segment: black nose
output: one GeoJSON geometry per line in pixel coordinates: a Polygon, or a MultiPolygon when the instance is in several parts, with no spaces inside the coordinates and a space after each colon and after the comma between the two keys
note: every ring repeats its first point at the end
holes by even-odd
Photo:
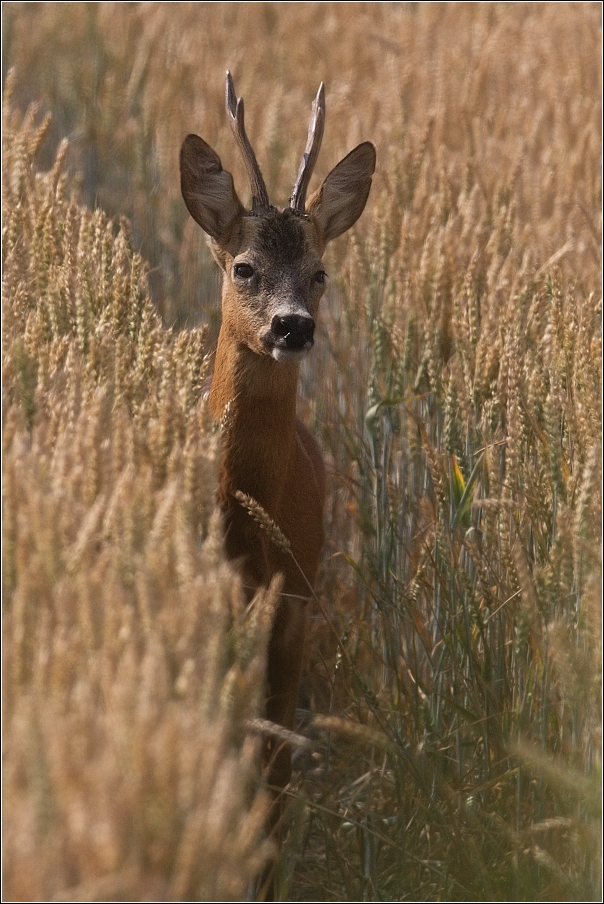
{"type": "Polygon", "coordinates": [[[315,324],[314,320],[308,316],[289,315],[287,316],[275,316],[272,321],[271,328],[274,335],[279,339],[284,340],[285,346],[288,350],[296,351],[300,350],[313,343],[315,324]]]}

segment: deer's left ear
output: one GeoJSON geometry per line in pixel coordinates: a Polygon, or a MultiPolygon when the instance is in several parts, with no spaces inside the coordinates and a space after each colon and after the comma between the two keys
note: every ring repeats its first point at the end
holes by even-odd
{"type": "Polygon", "coordinates": [[[223,169],[218,154],[199,136],[191,134],[187,136],[183,143],[180,154],[181,190],[186,205],[191,215],[206,233],[222,246],[227,243],[236,224],[245,212],[235,191],[231,174],[223,169]]]}
{"type": "Polygon", "coordinates": [[[309,200],[306,211],[320,227],[325,244],[342,234],[354,224],[363,212],[369,193],[376,162],[376,152],[372,143],[364,142],[351,151],[328,175],[321,186],[309,200]]]}

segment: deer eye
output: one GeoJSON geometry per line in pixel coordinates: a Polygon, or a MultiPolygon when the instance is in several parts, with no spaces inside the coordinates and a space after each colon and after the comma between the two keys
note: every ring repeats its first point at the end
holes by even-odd
{"type": "Polygon", "coordinates": [[[320,285],[324,285],[327,276],[326,272],[321,270],[322,271],[317,271],[317,272],[314,277],[314,281],[318,284],[320,285]]]}
{"type": "Polygon", "coordinates": [[[254,270],[249,264],[245,263],[239,263],[234,266],[234,274],[237,278],[242,279],[248,279],[254,274],[254,270]]]}

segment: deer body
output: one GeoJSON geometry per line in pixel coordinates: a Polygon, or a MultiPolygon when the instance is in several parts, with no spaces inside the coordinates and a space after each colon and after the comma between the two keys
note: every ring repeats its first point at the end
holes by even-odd
{"type": "MultiPolygon", "coordinates": [[[[270,205],[262,176],[243,127],[243,102],[236,99],[232,79],[227,72],[227,110],[252,186],[252,210],[246,212],[235,191],[231,175],[223,169],[219,156],[199,137],[188,135],[181,149],[181,182],[183,197],[192,216],[210,236],[210,247],[223,272],[222,319],[208,404],[214,416],[225,421],[219,499],[224,515],[226,553],[239,564],[250,600],[258,586],[267,586],[275,575],[283,574],[282,597],[275,618],[268,652],[267,675],[267,718],[286,728],[293,728],[303,655],[306,605],[313,586],[323,543],[324,466],[318,444],[296,416],[297,385],[301,360],[313,344],[315,320],[326,277],[321,259],[327,243],[353,225],[365,206],[375,165],[375,151],[370,143],[360,145],[339,163],[306,205],[306,192],[321,141],[325,111],[322,85],[313,106],[308,143],[289,208],[279,211],[270,205]],[[281,549],[251,517],[238,496],[241,492],[254,499],[278,526],[291,545],[291,554],[281,549]]],[[[281,789],[289,782],[290,751],[268,744],[271,783],[281,789]]]]}
{"type": "MultiPolygon", "coordinates": [[[[244,583],[250,598],[260,585],[268,586],[273,575],[283,573],[283,595],[277,612],[268,655],[267,718],[287,728],[293,728],[304,644],[305,602],[313,585],[324,540],[323,515],[325,475],[322,457],[316,441],[295,415],[299,364],[293,363],[284,366],[267,357],[259,360],[253,352],[230,341],[224,320],[216,355],[216,365],[210,395],[210,407],[215,417],[220,418],[228,407],[218,499],[224,512],[226,555],[240,563],[244,583]],[[256,524],[234,495],[239,491],[253,498],[281,529],[289,541],[297,564],[256,524]]],[[[271,783],[283,787],[289,780],[289,754],[284,750],[277,755],[271,771],[271,783]]]]}

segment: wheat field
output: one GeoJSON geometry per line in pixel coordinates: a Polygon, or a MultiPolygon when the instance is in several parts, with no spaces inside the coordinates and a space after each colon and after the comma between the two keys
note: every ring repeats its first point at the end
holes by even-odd
{"type": "Polygon", "coordinates": [[[601,900],[601,94],[602,9],[596,3],[10,3],[3,12],[3,900],[243,900],[276,847],[263,833],[270,798],[259,768],[265,651],[278,588],[269,588],[245,608],[237,572],[225,559],[215,498],[221,435],[202,398],[219,324],[219,280],[209,250],[181,199],[177,152],[187,132],[196,132],[217,150],[246,202],[250,191],[224,112],[224,73],[229,68],[246,105],[246,125],[274,204],[287,204],[304,146],[310,106],[321,79],[327,88],[326,132],[311,190],[357,142],[373,140],[379,162],[367,208],[358,223],[325,256],[329,280],[315,346],[303,368],[299,411],[321,444],[328,468],[325,550],[307,644],[286,837],[280,854],[278,886],[281,900],[441,901],[601,900]]]}

